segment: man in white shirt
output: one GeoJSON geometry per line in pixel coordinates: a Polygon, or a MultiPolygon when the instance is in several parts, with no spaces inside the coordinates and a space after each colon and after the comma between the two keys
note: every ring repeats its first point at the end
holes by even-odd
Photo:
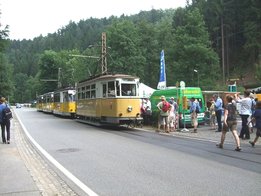
{"type": "Polygon", "coordinates": [[[237,94],[235,96],[236,102],[241,104],[240,117],[241,115],[242,123],[242,128],[240,133],[239,138],[244,139],[250,139],[250,137],[249,128],[247,124],[248,124],[248,117],[252,115],[252,110],[251,112],[252,105],[252,101],[250,97],[250,91],[246,91],[248,90],[244,91],[244,98],[241,99],[237,94]]]}

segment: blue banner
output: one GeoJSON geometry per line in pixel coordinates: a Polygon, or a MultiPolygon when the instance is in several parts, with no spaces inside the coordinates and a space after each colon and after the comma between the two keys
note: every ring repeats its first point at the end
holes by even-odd
{"type": "Polygon", "coordinates": [[[157,88],[158,89],[165,89],[166,87],[166,77],[165,66],[164,51],[164,50],[161,51],[160,62],[160,77],[159,82],[157,88]]]}

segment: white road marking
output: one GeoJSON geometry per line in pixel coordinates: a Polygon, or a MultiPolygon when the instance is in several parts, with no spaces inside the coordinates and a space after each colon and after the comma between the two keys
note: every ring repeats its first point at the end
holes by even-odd
{"type": "Polygon", "coordinates": [[[24,125],[18,116],[17,117],[17,118],[27,136],[40,152],[56,167],[66,176],[80,188],[86,193],[90,196],[98,196],[98,194],[97,194],[88,187],[76,177],[70,172],[65,168],[57,161],[46,151],[35,141],[29,133],[24,125]]]}

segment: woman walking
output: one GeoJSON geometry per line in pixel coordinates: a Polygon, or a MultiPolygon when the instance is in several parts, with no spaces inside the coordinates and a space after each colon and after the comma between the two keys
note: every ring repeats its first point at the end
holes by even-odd
{"type": "Polygon", "coordinates": [[[226,106],[225,104],[224,115],[224,120],[222,132],[221,137],[221,141],[218,145],[217,143],[217,147],[222,148],[225,140],[226,133],[230,130],[232,133],[234,137],[236,145],[235,151],[241,151],[240,144],[239,135],[238,137],[237,128],[236,110],[236,105],[237,104],[233,103],[233,97],[230,95],[229,94],[226,98],[227,102],[228,102],[226,106]]]}

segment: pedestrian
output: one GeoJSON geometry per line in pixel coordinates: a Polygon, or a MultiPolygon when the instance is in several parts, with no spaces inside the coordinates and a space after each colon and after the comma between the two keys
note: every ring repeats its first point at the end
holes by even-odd
{"type": "Polygon", "coordinates": [[[151,104],[150,100],[148,98],[144,98],[146,99],[143,99],[142,106],[143,115],[144,125],[150,125],[151,123],[151,114],[152,116],[151,104]]]}
{"type": "Polygon", "coordinates": [[[170,131],[172,132],[176,131],[176,115],[177,103],[175,102],[174,97],[171,97],[169,103],[171,104],[171,108],[169,113],[169,117],[168,121],[169,119],[169,123],[170,131]]]}
{"type": "Polygon", "coordinates": [[[255,110],[256,105],[256,101],[255,101],[253,93],[250,93],[250,96],[249,96],[252,102],[251,105],[251,114],[248,118],[248,122],[249,132],[252,133],[253,133],[254,124],[255,123],[251,122],[252,116],[255,110]]]}
{"type": "Polygon", "coordinates": [[[10,144],[10,119],[8,119],[4,118],[3,111],[6,107],[9,107],[4,97],[1,97],[0,100],[0,120],[2,136],[2,142],[5,144],[10,144]]]}
{"type": "Polygon", "coordinates": [[[249,128],[247,124],[248,124],[248,119],[250,115],[251,117],[251,113],[252,101],[250,97],[250,91],[245,90],[244,93],[244,98],[241,99],[236,93],[235,96],[236,102],[241,104],[240,114],[242,121],[242,128],[239,137],[242,139],[250,139],[250,137],[249,128]]]}
{"type": "Polygon", "coordinates": [[[209,109],[210,115],[210,123],[211,129],[216,130],[216,120],[215,105],[215,101],[213,100],[210,101],[211,104],[209,109]]]}
{"type": "Polygon", "coordinates": [[[161,126],[163,126],[164,133],[165,132],[169,133],[169,121],[168,123],[169,111],[171,110],[171,106],[166,100],[165,96],[161,96],[161,100],[157,105],[157,107],[159,110],[160,111],[158,121],[158,131],[157,129],[158,133],[161,129],[161,126]]]}
{"type": "Polygon", "coordinates": [[[235,101],[233,101],[233,97],[230,95],[229,94],[226,98],[227,104],[225,105],[224,112],[224,120],[222,132],[221,137],[221,141],[218,145],[217,143],[217,147],[222,148],[224,143],[226,134],[229,130],[231,131],[233,135],[235,140],[236,146],[235,150],[237,151],[241,151],[240,144],[240,140],[237,131],[237,115],[236,110],[237,110],[235,101]]]}
{"type": "Polygon", "coordinates": [[[218,130],[215,132],[221,132],[222,130],[222,116],[223,102],[221,98],[216,94],[215,95],[214,93],[213,98],[215,102],[215,113],[218,126],[218,130]]]}
{"type": "Polygon", "coordinates": [[[192,133],[197,133],[198,121],[197,116],[197,112],[196,112],[198,105],[198,101],[197,103],[194,97],[191,98],[190,107],[191,119],[191,123],[194,129],[192,133]]]}
{"type": "Polygon", "coordinates": [[[253,113],[252,117],[251,122],[255,121],[256,129],[257,129],[256,132],[256,136],[254,140],[255,141],[249,141],[249,142],[252,146],[253,148],[255,145],[255,144],[258,140],[258,139],[261,135],[261,101],[257,101],[256,104],[255,112],[253,113]]]}

